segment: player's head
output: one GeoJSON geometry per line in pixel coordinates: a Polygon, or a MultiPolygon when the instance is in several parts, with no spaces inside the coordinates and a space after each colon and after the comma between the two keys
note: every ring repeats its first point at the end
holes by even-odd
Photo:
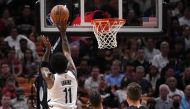
{"type": "Polygon", "coordinates": [[[127,87],[127,101],[135,101],[133,102],[139,101],[141,97],[142,91],[141,86],[137,83],[134,82],[130,83],[127,87]]]}
{"type": "Polygon", "coordinates": [[[59,74],[64,73],[67,67],[68,62],[66,58],[63,53],[54,53],[50,58],[50,65],[52,69],[54,72],[59,74]]]}
{"type": "Polygon", "coordinates": [[[89,100],[93,108],[98,108],[96,109],[101,108],[102,104],[101,106],[101,102],[102,102],[100,93],[96,90],[92,90],[89,94],[89,100]]]}

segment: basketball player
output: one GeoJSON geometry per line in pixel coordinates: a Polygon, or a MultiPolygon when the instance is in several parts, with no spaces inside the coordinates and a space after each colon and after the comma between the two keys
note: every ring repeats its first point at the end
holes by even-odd
{"type": "Polygon", "coordinates": [[[147,108],[141,105],[141,97],[142,91],[141,86],[137,83],[134,82],[130,83],[127,87],[127,100],[129,107],[126,109],[147,109],[147,108]]]}
{"type": "Polygon", "coordinates": [[[77,75],[75,66],[73,60],[71,56],[70,50],[68,42],[66,35],[66,31],[67,25],[66,26],[67,21],[66,20],[62,22],[62,24],[57,25],[58,28],[61,34],[62,45],[62,49],[63,53],[56,53],[51,56],[49,60],[51,45],[48,39],[43,36],[42,37],[44,44],[46,48],[46,51],[42,59],[41,67],[40,69],[43,77],[46,83],[47,83],[48,103],[50,109],[75,109],[76,106],[75,106],[77,98],[77,91],[78,83],[77,85],[76,75],[77,75]],[[53,72],[51,72],[49,68],[51,68],[53,72]]]}

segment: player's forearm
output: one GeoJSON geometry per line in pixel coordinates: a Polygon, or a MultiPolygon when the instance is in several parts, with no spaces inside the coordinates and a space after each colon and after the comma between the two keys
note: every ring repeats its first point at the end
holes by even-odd
{"type": "Polygon", "coordinates": [[[71,69],[76,73],[76,69],[72,58],[71,55],[69,44],[65,31],[63,34],[61,33],[62,47],[63,52],[65,56],[69,62],[68,68],[71,69]]]}
{"type": "Polygon", "coordinates": [[[61,33],[62,47],[62,49],[64,53],[65,54],[69,53],[70,55],[71,51],[70,53],[69,43],[65,32],[63,33],[61,33]]]}

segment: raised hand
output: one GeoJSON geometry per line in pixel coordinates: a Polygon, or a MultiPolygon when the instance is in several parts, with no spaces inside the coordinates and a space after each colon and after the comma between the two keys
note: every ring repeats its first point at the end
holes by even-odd
{"type": "Polygon", "coordinates": [[[66,31],[68,25],[67,24],[67,20],[63,20],[63,21],[60,22],[62,23],[56,23],[56,26],[62,34],[63,33],[66,31]]]}

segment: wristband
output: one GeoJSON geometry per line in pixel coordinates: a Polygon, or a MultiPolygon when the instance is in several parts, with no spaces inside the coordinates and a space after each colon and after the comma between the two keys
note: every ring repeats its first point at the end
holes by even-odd
{"type": "Polygon", "coordinates": [[[41,63],[41,67],[48,67],[49,69],[49,63],[45,61],[42,61],[41,63]]]}

